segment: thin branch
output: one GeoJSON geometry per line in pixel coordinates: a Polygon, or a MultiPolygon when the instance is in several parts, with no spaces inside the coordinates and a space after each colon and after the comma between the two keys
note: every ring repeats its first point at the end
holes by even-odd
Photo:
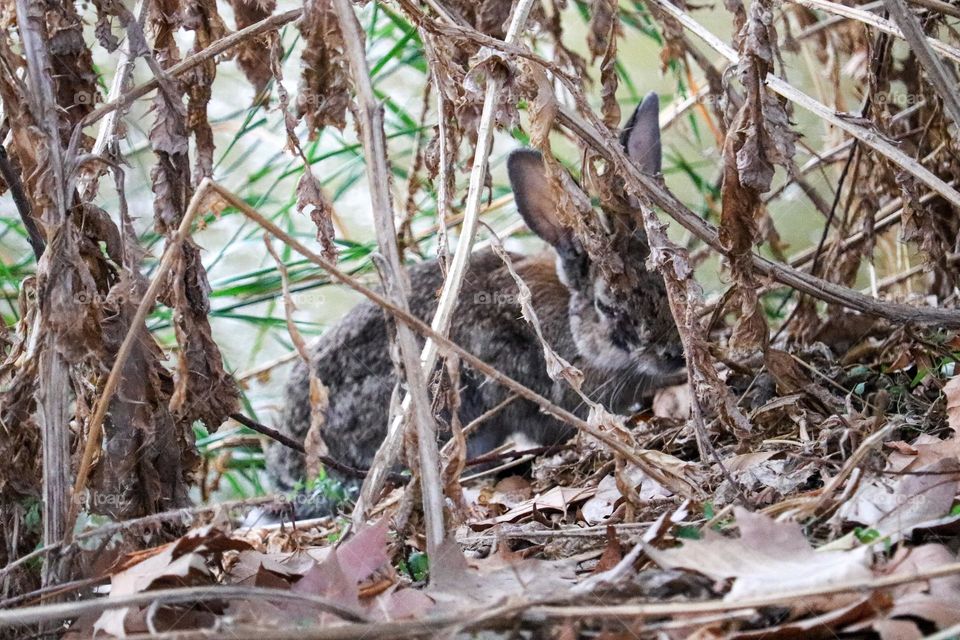
{"type": "Polygon", "coordinates": [[[933,11],[939,12],[956,18],[960,18],[960,8],[957,7],[941,0],[910,0],[911,4],[917,5],[933,11]]]}
{"type": "MultiPolygon", "coordinates": [[[[279,431],[258,422],[240,413],[232,413],[230,418],[254,431],[272,439],[285,446],[297,452],[306,455],[306,450],[302,443],[279,431]]],[[[339,462],[327,455],[320,455],[316,458],[326,467],[333,469],[351,477],[364,478],[368,475],[368,470],[355,468],[339,462]]],[[[387,474],[387,478],[398,485],[406,482],[406,478],[398,474],[387,474]]]]}
{"type": "Polygon", "coordinates": [[[43,622],[67,620],[118,608],[158,604],[179,604],[231,600],[261,600],[277,602],[298,602],[315,606],[321,611],[330,613],[350,622],[363,622],[367,619],[358,612],[339,604],[328,598],[287,590],[228,585],[200,585],[202,586],[166,589],[74,602],[58,603],[0,611],[0,629],[43,622]]]}
{"type": "Polygon", "coordinates": [[[32,214],[31,207],[24,191],[23,184],[19,175],[12,165],[6,150],[2,143],[0,143],[0,173],[9,190],[21,220],[28,235],[28,239],[36,260],[39,261],[45,249],[46,243],[32,214]]]}

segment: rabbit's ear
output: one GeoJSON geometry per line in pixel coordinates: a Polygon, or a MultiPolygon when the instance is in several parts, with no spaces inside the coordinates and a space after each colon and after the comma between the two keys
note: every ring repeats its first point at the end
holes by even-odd
{"type": "Polygon", "coordinates": [[[627,154],[640,169],[643,173],[655,175],[660,173],[662,155],[659,122],[659,98],[655,92],[650,92],[637,108],[627,123],[621,136],[621,142],[627,154]]]}
{"type": "Polygon", "coordinates": [[[508,174],[518,210],[528,227],[541,238],[562,253],[570,248],[573,238],[571,231],[561,223],[558,217],[558,209],[557,198],[547,177],[543,161],[540,153],[529,149],[520,149],[511,153],[507,161],[508,174]]]}

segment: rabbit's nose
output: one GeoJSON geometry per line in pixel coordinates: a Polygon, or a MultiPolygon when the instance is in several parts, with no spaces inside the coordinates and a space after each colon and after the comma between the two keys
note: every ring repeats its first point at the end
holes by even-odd
{"type": "Polygon", "coordinates": [[[661,352],[665,357],[674,358],[682,358],[683,354],[682,345],[676,344],[669,344],[661,347],[661,352]]]}
{"type": "Polygon", "coordinates": [[[661,356],[665,359],[667,364],[673,368],[680,368],[684,366],[685,362],[682,345],[678,344],[669,344],[661,347],[661,356]]]}

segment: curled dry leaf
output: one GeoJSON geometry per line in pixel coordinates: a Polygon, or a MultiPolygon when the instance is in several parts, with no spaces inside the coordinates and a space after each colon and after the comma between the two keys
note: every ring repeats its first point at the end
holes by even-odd
{"type": "Polygon", "coordinates": [[[538,511],[554,511],[566,513],[571,506],[596,494],[597,488],[588,488],[562,487],[556,486],[543,493],[518,503],[504,514],[469,524],[475,530],[482,530],[501,523],[512,522],[538,511]]]}
{"type": "Polygon", "coordinates": [[[98,41],[108,53],[112,53],[118,49],[120,41],[113,33],[112,28],[112,19],[118,15],[119,8],[116,4],[116,0],[94,0],[93,3],[97,12],[97,18],[94,30],[95,35],[98,41]]]}
{"type": "MultiPolygon", "coordinates": [[[[603,55],[609,57],[608,52],[612,44],[615,57],[615,42],[619,20],[617,13],[619,7],[617,2],[613,0],[597,0],[590,5],[592,11],[588,29],[587,42],[589,50],[594,59],[603,55]]],[[[619,123],[619,117],[614,122],[619,123]]]]}
{"type": "MultiPolygon", "coordinates": [[[[91,52],[85,43],[83,31],[84,25],[75,3],[65,2],[46,5],[48,47],[50,51],[51,72],[56,92],[56,101],[60,108],[59,124],[63,143],[68,141],[74,129],[95,107],[100,97],[100,92],[91,52]]],[[[90,150],[93,140],[88,136],[81,136],[80,143],[83,149],[90,150]]]]}
{"type": "MultiPolygon", "coordinates": [[[[272,48],[272,44],[276,37],[276,33],[269,33],[257,38],[249,39],[240,43],[234,53],[238,65],[259,96],[264,91],[272,78],[270,52],[272,48]]],[[[240,30],[265,19],[272,15],[276,8],[276,0],[227,0],[233,10],[237,29],[240,30]]]]}
{"type": "Polygon", "coordinates": [[[317,241],[321,244],[323,256],[331,262],[335,262],[337,257],[337,250],[334,241],[335,233],[332,220],[333,206],[323,193],[322,187],[307,164],[298,183],[297,190],[297,210],[303,213],[307,213],[317,228],[317,241]]]}
{"type": "MultiPolygon", "coordinates": [[[[208,106],[212,96],[212,85],[216,75],[217,67],[216,60],[211,58],[196,66],[184,79],[184,84],[188,98],[187,119],[187,126],[194,136],[196,149],[196,162],[194,168],[194,184],[199,184],[204,178],[213,176],[213,164],[214,146],[213,133],[207,117],[208,106]]],[[[185,4],[183,23],[184,28],[194,31],[194,41],[190,54],[196,54],[224,36],[227,30],[218,12],[215,0],[195,0],[185,4]]]]}
{"type": "Polygon", "coordinates": [[[186,111],[181,102],[166,98],[163,94],[158,94],[153,103],[155,119],[149,134],[150,143],[158,161],[151,171],[152,188],[154,195],[154,226],[158,233],[166,233],[174,231],[177,227],[189,200],[190,184],[188,150],[189,146],[186,124],[186,111]]]}
{"type": "MultiPolygon", "coordinates": [[[[216,528],[205,527],[194,531],[172,543],[132,554],[118,564],[110,575],[111,584],[110,597],[135,594],[154,589],[204,584],[209,585],[214,582],[212,567],[220,564],[223,553],[230,550],[240,551],[250,549],[247,543],[232,539],[216,528]]],[[[134,610],[131,606],[104,611],[93,624],[92,631],[102,630],[117,637],[125,637],[127,630],[125,621],[130,622],[129,616],[134,610]]]]}
{"type": "Polygon", "coordinates": [[[723,148],[724,167],[723,171],[722,208],[719,236],[730,263],[731,271],[735,281],[739,320],[731,338],[731,347],[735,353],[746,354],[757,349],[764,350],[768,340],[768,329],[765,316],[756,293],[758,284],[753,273],[751,258],[753,245],[760,241],[758,221],[763,214],[761,194],[769,190],[774,173],[774,164],[788,165],[792,161],[794,134],[790,131],[788,118],[782,105],[765,89],[764,78],[773,68],[776,38],[772,23],[772,7],[768,1],[751,3],[748,19],[737,36],[741,56],[738,70],[746,91],[746,96],[730,127],[723,148]]]}
{"type": "MultiPolygon", "coordinates": [[[[783,499],[815,481],[821,472],[821,463],[791,456],[783,457],[783,451],[761,451],[734,456],[722,462],[739,486],[739,490],[747,493],[750,497],[751,503],[758,506],[770,504],[783,499]]],[[[737,487],[732,487],[726,479],[714,494],[721,500],[733,502],[737,499],[737,487]]]]}
{"type": "MultiPolygon", "coordinates": [[[[199,247],[188,239],[182,243],[180,257],[171,273],[174,326],[180,349],[177,372],[176,388],[169,405],[180,423],[189,429],[194,421],[201,420],[211,433],[216,431],[229,415],[237,411],[240,394],[233,379],[224,369],[221,353],[212,335],[208,317],[210,285],[201,262],[199,247]]],[[[192,443],[189,433],[184,431],[183,438],[192,443]]]]}
{"type": "Polygon", "coordinates": [[[298,118],[305,118],[311,140],[315,139],[320,129],[329,125],[342,130],[346,124],[346,112],[350,104],[349,67],[344,51],[343,37],[339,22],[329,0],[307,0],[299,26],[305,42],[302,64],[303,68],[299,93],[296,102],[298,118]]]}

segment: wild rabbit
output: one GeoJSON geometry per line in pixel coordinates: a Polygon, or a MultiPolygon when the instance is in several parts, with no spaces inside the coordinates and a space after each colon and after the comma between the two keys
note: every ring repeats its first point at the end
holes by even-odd
{"type": "MultiPolygon", "coordinates": [[[[574,233],[559,222],[557,204],[539,152],[518,149],[508,158],[508,173],[518,209],[530,229],[553,248],[532,256],[511,256],[515,269],[529,286],[545,339],[562,357],[584,371],[584,392],[614,412],[625,411],[683,365],[682,350],[661,277],[646,266],[649,249],[644,231],[623,215],[614,217],[609,243],[620,254],[633,286],[627,290],[607,279],[597,268],[574,233]]],[[[332,459],[356,468],[367,468],[386,433],[389,401],[398,376],[390,359],[384,312],[369,301],[355,307],[313,345],[311,366],[330,392],[322,436],[332,459]]],[[[586,408],[576,393],[547,375],[542,349],[531,326],[522,318],[515,284],[502,260],[491,251],[478,251],[471,259],[452,328],[452,339],[491,365],[572,412],[583,415],[586,408]]],[[[509,435],[520,432],[544,445],[561,442],[573,435],[570,427],[540,412],[537,406],[519,398],[485,421],[468,442],[468,456],[473,457],[494,448],[509,435]]],[[[658,95],[650,93],[636,109],[620,139],[630,157],[645,173],[659,174],[661,162],[658,95]]],[[[295,366],[287,386],[280,430],[302,441],[310,424],[308,365],[301,363],[295,366]]],[[[460,420],[464,425],[506,399],[507,391],[464,366],[461,371],[460,420]]],[[[433,260],[410,268],[411,311],[429,324],[444,277],[433,260]]],[[[268,472],[278,489],[289,490],[304,477],[303,456],[275,443],[267,452],[268,472]]],[[[349,485],[358,486],[358,480],[346,479],[349,485]]]]}

